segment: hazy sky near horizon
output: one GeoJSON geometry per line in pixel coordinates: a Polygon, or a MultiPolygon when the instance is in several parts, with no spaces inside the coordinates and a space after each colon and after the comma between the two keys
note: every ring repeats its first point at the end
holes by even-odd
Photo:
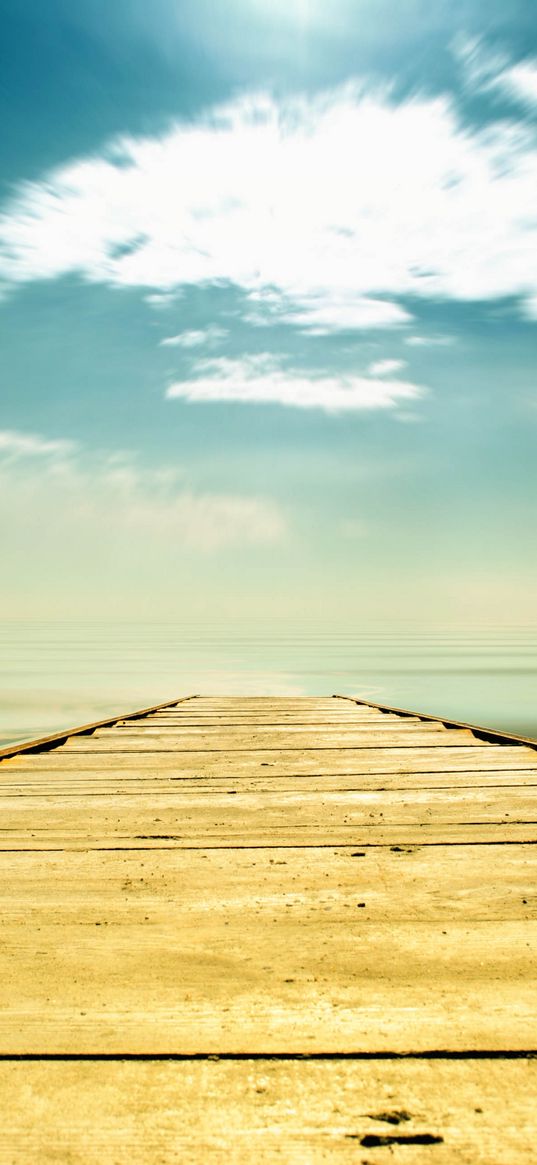
{"type": "Polygon", "coordinates": [[[0,590],[4,615],[128,616],[331,615],[526,618],[534,611],[537,405],[537,11],[533,0],[400,0],[56,0],[0,0],[3,123],[0,172],[0,518],[3,559],[0,590]]]}

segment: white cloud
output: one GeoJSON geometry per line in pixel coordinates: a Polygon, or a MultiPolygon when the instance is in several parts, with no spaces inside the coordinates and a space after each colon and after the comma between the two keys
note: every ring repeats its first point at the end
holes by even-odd
{"type": "Polygon", "coordinates": [[[369,409],[394,408],[401,400],[418,399],[424,390],[413,384],[395,380],[375,380],[349,374],[315,377],[281,367],[271,354],[262,355],[235,360],[226,358],[198,361],[195,370],[197,374],[194,378],[170,384],[166,394],[168,398],[182,398],[192,402],[235,401],[245,403],[275,403],[300,408],[318,408],[331,413],[369,409]]]}
{"type": "Polygon", "coordinates": [[[462,66],[462,82],[466,89],[473,91],[489,88],[508,63],[508,59],[503,51],[499,51],[496,46],[493,50],[483,36],[468,36],[465,32],[455,36],[450,46],[454,56],[462,66]]]}
{"type": "Polygon", "coordinates": [[[180,293],[175,292],[161,293],[151,293],[145,296],[144,297],[144,301],[149,305],[157,309],[162,309],[170,306],[180,297],[180,293]]]}
{"type": "Polygon", "coordinates": [[[528,61],[517,64],[501,72],[492,84],[531,109],[537,108],[537,62],[528,61]]]}
{"type": "Polygon", "coordinates": [[[528,297],[524,305],[525,309],[525,314],[527,318],[533,320],[537,320],[537,295],[528,297]]]}
{"type": "MultiPolygon", "coordinates": [[[[0,219],[0,277],[6,286],[73,273],[117,287],[140,287],[155,306],[165,307],[183,285],[229,281],[257,297],[251,307],[258,322],[277,318],[322,333],[348,327],[390,326],[409,318],[395,300],[406,295],[464,300],[537,295],[535,192],[537,184],[537,154],[533,137],[518,123],[502,120],[473,131],[461,125],[448,98],[410,99],[396,106],[380,94],[367,96],[356,86],[347,86],[325,96],[280,102],[264,97],[246,98],[216,109],[195,124],[181,123],[159,138],[127,138],[111,143],[100,156],[75,159],[36,182],[20,185],[0,219]]],[[[528,93],[533,84],[527,64],[510,80],[528,93]]]]}
{"type": "Polygon", "coordinates": [[[66,458],[76,449],[75,443],[64,440],[50,440],[39,435],[9,430],[0,430],[0,459],[17,459],[27,457],[66,458]]]}
{"type": "Polygon", "coordinates": [[[198,330],[186,330],[174,336],[168,337],[164,339],[160,342],[161,346],[179,346],[187,349],[201,346],[206,344],[211,345],[226,337],[229,334],[227,330],[217,326],[210,326],[206,328],[198,330]]]}
{"type": "Polygon", "coordinates": [[[325,335],[337,330],[359,330],[388,327],[397,327],[412,320],[410,313],[398,304],[391,301],[362,295],[358,296],[350,289],[346,291],[327,291],[295,292],[294,296],[280,294],[271,289],[250,292],[249,302],[253,305],[244,318],[249,322],[261,326],[277,323],[291,324],[312,335],[325,335]]]}
{"type": "Polygon", "coordinates": [[[468,38],[463,36],[455,40],[453,47],[454,54],[463,63],[465,78],[468,88],[483,92],[492,92],[497,91],[527,107],[532,112],[537,106],[537,59],[521,60],[512,64],[505,53],[492,48],[483,37],[468,38]]]}
{"type": "Polygon", "coordinates": [[[417,423],[422,423],[423,417],[421,413],[414,412],[407,410],[400,409],[395,415],[396,420],[402,423],[408,423],[412,424],[417,423]]]}
{"type": "Polygon", "coordinates": [[[406,366],[406,361],[399,359],[382,359],[372,363],[368,368],[368,373],[372,376],[376,377],[381,376],[381,377],[388,376],[398,372],[406,366]]]}
{"type": "Polygon", "coordinates": [[[269,499],[229,494],[199,493],[187,487],[181,472],[169,466],[155,470],[140,468],[129,455],[92,455],[69,442],[9,431],[0,433],[0,514],[6,539],[10,531],[30,525],[50,531],[60,524],[66,529],[66,537],[109,537],[115,546],[120,541],[138,545],[148,551],[156,545],[210,551],[230,545],[259,545],[278,541],[285,534],[285,520],[277,505],[269,499]]]}
{"type": "Polygon", "coordinates": [[[431,346],[450,346],[455,343],[455,337],[448,335],[436,335],[428,336],[412,335],[404,338],[404,343],[410,346],[422,347],[431,346]]]}
{"type": "Polygon", "coordinates": [[[537,59],[520,60],[513,64],[504,53],[493,50],[483,37],[469,38],[461,37],[453,46],[455,55],[462,62],[468,87],[481,92],[492,92],[497,91],[527,107],[531,111],[537,107],[537,59]]]}

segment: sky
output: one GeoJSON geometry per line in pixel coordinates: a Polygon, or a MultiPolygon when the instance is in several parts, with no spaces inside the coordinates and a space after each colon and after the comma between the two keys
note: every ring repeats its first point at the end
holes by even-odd
{"type": "Polygon", "coordinates": [[[533,0],[330,0],[46,0],[0,0],[3,130],[0,140],[0,447],[1,607],[12,617],[295,617],[529,619],[534,613],[537,402],[537,12],[533,0]]]}

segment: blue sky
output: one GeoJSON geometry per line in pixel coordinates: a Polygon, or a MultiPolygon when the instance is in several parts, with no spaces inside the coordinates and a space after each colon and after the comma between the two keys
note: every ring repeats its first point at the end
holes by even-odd
{"type": "Polygon", "coordinates": [[[535,588],[535,489],[537,281],[537,18],[534,3],[355,0],[195,0],[46,1],[1,0],[3,133],[0,145],[0,343],[1,347],[0,516],[4,554],[1,597],[5,613],[66,615],[311,614],[415,615],[530,616],[535,588]]]}

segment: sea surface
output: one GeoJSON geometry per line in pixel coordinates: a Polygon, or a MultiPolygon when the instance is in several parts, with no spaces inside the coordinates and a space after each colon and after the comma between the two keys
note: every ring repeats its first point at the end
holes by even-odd
{"type": "Polygon", "coordinates": [[[0,621],[0,746],[191,694],[347,694],[537,738],[537,626],[430,626],[375,623],[348,625],[293,620],[239,621],[217,623],[24,621],[0,621]]]}

